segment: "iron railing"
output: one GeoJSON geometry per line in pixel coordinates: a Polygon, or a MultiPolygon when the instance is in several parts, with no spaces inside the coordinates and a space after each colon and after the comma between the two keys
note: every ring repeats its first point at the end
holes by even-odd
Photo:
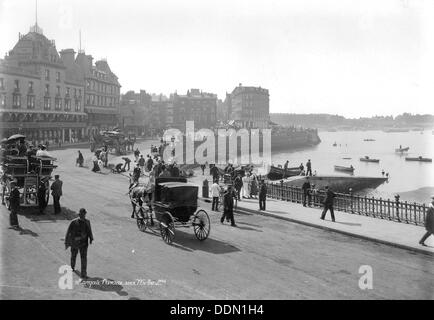
{"type": "MultiPolygon", "coordinates": [[[[423,226],[425,223],[425,219],[428,208],[425,204],[412,203],[405,201],[400,201],[399,195],[395,196],[394,200],[371,197],[339,193],[335,193],[334,204],[334,209],[340,211],[355,214],[363,215],[381,219],[386,219],[392,221],[401,222],[423,226]]],[[[300,187],[288,186],[281,184],[277,184],[267,183],[267,197],[275,199],[303,204],[303,191],[300,187]]],[[[312,207],[323,207],[322,203],[325,197],[325,190],[310,190],[306,202],[312,207]]]]}

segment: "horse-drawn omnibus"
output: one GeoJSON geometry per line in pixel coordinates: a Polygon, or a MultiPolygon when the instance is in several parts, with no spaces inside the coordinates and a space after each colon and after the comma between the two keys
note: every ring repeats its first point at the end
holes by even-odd
{"type": "MultiPolygon", "coordinates": [[[[54,165],[55,158],[48,156],[24,155],[19,155],[4,149],[2,150],[1,169],[1,178],[2,204],[5,204],[9,209],[9,198],[11,191],[11,182],[15,182],[20,191],[20,205],[24,207],[31,207],[39,205],[38,194],[38,188],[40,183],[44,183],[46,188],[45,201],[48,204],[50,188],[49,183],[53,170],[58,166],[54,165]]],[[[24,140],[24,135],[20,139],[24,140]]]]}

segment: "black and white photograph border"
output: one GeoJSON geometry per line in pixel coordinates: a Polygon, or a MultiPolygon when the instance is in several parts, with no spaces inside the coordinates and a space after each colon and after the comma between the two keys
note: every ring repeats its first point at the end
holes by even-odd
{"type": "Polygon", "coordinates": [[[434,300],[434,113],[434,59],[434,2],[427,0],[305,0],[107,1],[97,0],[0,0],[0,195],[0,300],[177,300],[164,309],[166,316],[204,318],[213,316],[266,315],[270,310],[262,300],[434,300]]]}

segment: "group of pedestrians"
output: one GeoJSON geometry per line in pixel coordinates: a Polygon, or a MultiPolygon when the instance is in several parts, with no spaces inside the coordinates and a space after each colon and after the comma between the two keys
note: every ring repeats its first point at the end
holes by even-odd
{"type": "MultiPolygon", "coordinates": [[[[19,229],[18,213],[19,213],[21,206],[21,195],[16,181],[12,181],[10,184],[11,190],[9,195],[10,219],[10,227],[14,229],[19,229]]],[[[63,183],[60,179],[60,175],[55,175],[55,180],[51,186],[51,194],[53,199],[53,203],[54,213],[56,215],[61,213],[60,199],[63,194],[62,191],[63,183]]],[[[41,180],[38,186],[37,193],[38,204],[39,210],[39,214],[43,214],[48,204],[46,197],[47,195],[46,180],[42,179],[41,180]]]]}
{"type": "MultiPolygon", "coordinates": [[[[223,214],[221,218],[221,223],[224,223],[225,219],[229,222],[230,221],[232,226],[236,226],[234,219],[233,212],[234,204],[234,200],[239,201],[239,190],[231,184],[227,184],[227,188],[225,191],[219,184],[218,179],[215,179],[211,187],[212,203],[212,211],[218,212],[220,198],[223,192],[223,214]]],[[[259,187],[259,210],[266,210],[266,206],[267,186],[264,180],[261,180],[259,187]]]]}
{"type": "MultiPolygon", "coordinates": [[[[312,164],[310,159],[306,162],[306,166],[304,166],[302,162],[298,167],[299,171],[300,171],[300,175],[308,176],[317,175],[312,173],[312,164]],[[306,168],[306,172],[305,170],[306,168]]],[[[286,172],[290,169],[289,166],[289,160],[287,160],[284,165],[283,167],[286,177],[286,172]]],[[[297,169],[297,167],[293,168],[291,169],[297,169]]]]}
{"type": "Polygon", "coordinates": [[[101,150],[97,150],[94,154],[93,159],[92,157],[93,165],[92,171],[95,172],[101,172],[101,169],[102,167],[107,168],[108,166],[108,146],[104,146],[101,150]]]}

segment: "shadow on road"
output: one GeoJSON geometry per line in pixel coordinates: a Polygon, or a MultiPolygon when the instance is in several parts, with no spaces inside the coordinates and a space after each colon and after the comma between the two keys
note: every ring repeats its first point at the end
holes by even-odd
{"type": "Polygon", "coordinates": [[[260,232],[264,232],[262,230],[258,230],[258,229],[246,226],[241,226],[239,225],[244,223],[240,222],[236,222],[237,226],[238,229],[250,231],[260,232]]]}
{"type": "Polygon", "coordinates": [[[31,230],[29,229],[21,229],[21,228],[17,231],[21,232],[18,234],[23,235],[31,235],[33,237],[38,237],[39,235],[31,230]]]}
{"type": "Polygon", "coordinates": [[[240,222],[235,222],[239,225],[245,225],[253,227],[262,228],[263,226],[256,224],[255,224],[244,222],[238,221],[240,222]]]}
{"type": "Polygon", "coordinates": [[[203,241],[200,241],[195,237],[194,232],[190,233],[184,232],[177,229],[175,237],[173,244],[174,246],[184,250],[186,249],[192,251],[199,250],[215,254],[223,254],[240,251],[238,248],[230,244],[215,239],[209,238],[203,241]]]}
{"type": "Polygon", "coordinates": [[[82,281],[81,283],[84,287],[84,288],[96,290],[106,292],[114,292],[120,296],[128,296],[128,292],[124,291],[124,287],[123,286],[118,283],[120,282],[110,279],[105,279],[97,277],[90,277],[87,279],[82,281]]]}
{"type": "Polygon", "coordinates": [[[359,223],[341,222],[337,221],[335,223],[346,225],[353,226],[361,226],[361,224],[359,223]]]}
{"type": "Polygon", "coordinates": [[[78,217],[78,213],[75,211],[65,207],[61,207],[61,213],[56,215],[54,213],[54,209],[52,205],[48,205],[43,214],[39,214],[39,207],[29,207],[20,209],[19,215],[23,216],[33,222],[55,222],[58,220],[72,220],[78,217]]]}

